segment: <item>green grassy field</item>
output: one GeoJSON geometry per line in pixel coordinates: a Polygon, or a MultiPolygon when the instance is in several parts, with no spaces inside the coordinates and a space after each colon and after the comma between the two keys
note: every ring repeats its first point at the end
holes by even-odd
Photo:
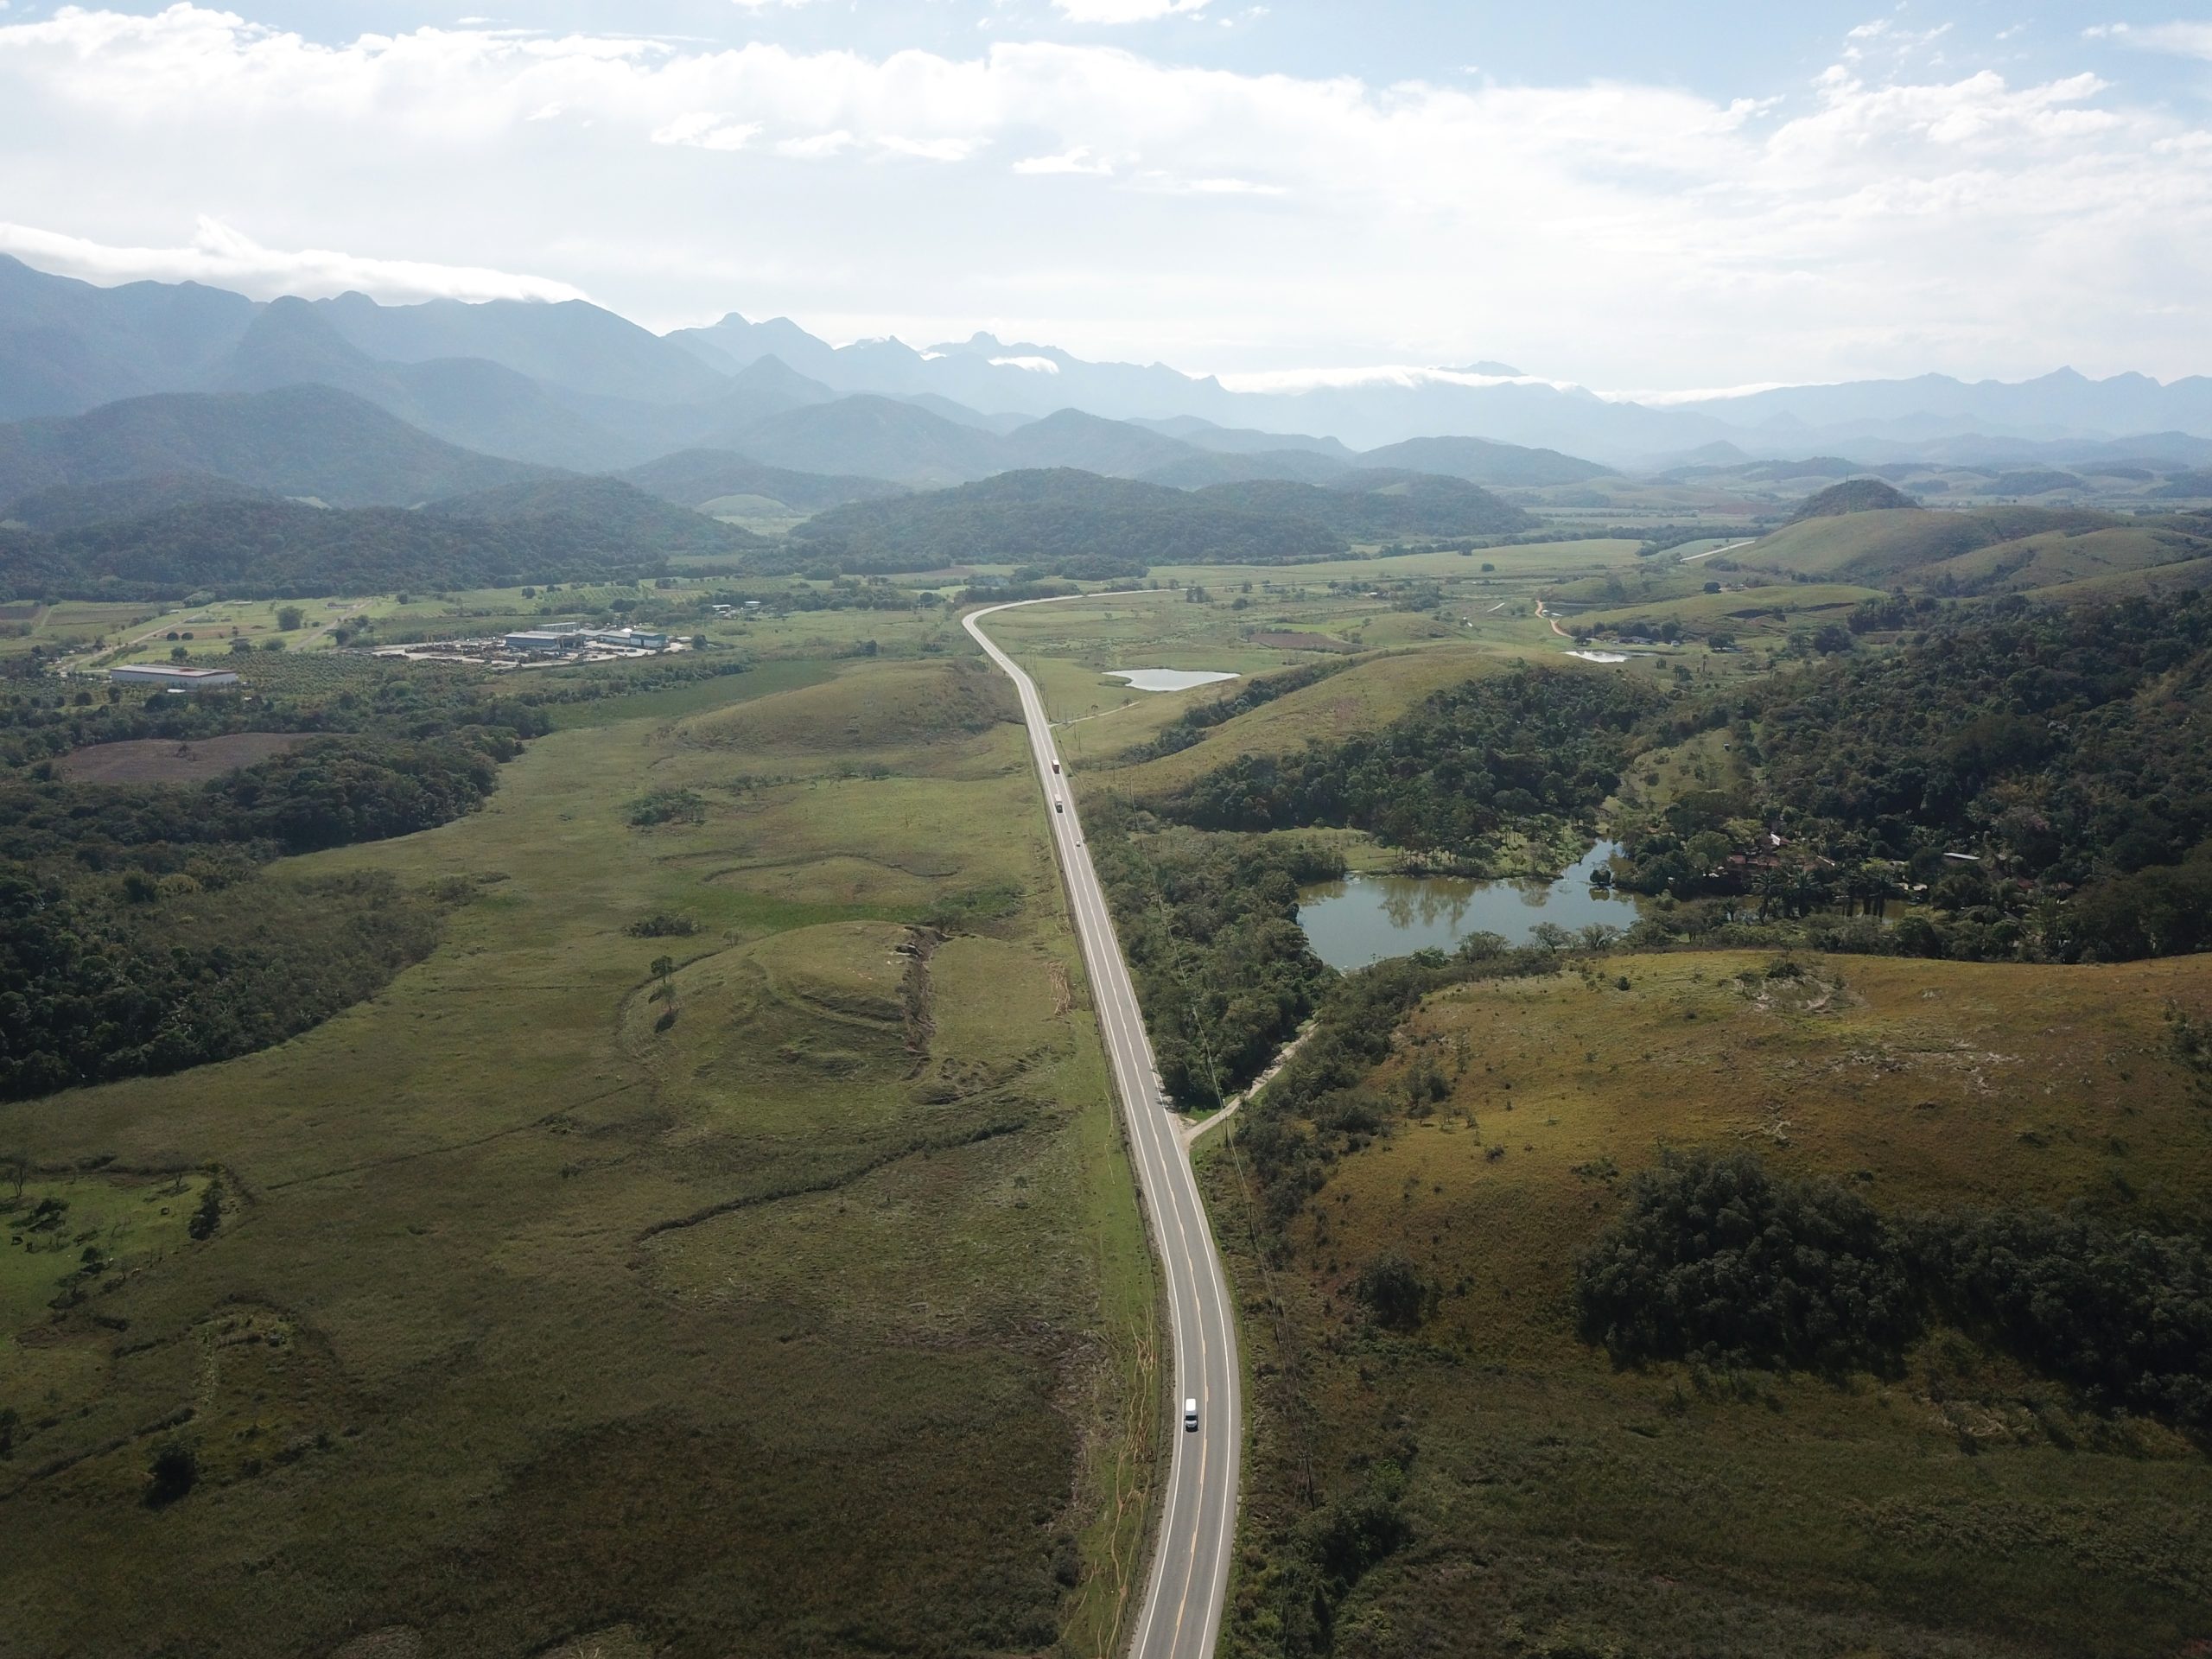
{"type": "Polygon", "coordinates": [[[1993,506],[1959,512],[1892,509],[1810,518],[1786,527],[1722,557],[1744,568],[1949,591],[2001,594],[2044,588],[2110,575],[2125,575],[2207,556],[2212,543],[2168,521],[2018,506],[1993,506]]]}
{"type": "Polygon", "coordinates": [[[1684,597],[1580,613],[1572,619],[1575,624],[1597,628],[1617,627],[1633,621],[1673,620],[1700,633],[1723,628],[1741,636],[1777,633],[1795,624],[1839,619],[1861,601],[1882,597],[1879,589],[1832,583],[1770,583],[1758,587],[1712,594],[1699,593],[1684,597]]]}
{"type": "Polygon", "coordinates": [[[12,1246],[0,1287],[0,1405],[18,1414],[0,1483],[0,1571],[8,1651],[337,1656],[391,1651],[746,1653],[1114,1651],[1140,1561],[1159,1388],[1152,1268],[1011,698],[978,669],[888,661],[775,664],[714,684],[721,703],[644,709],[534,742],[482,812],[423,835],[284,863],[274,876],[359,868],[474,886],[437,952],[375,997],[281,1047],[219,1065],[0,1108],[0,1147],[31,1162],[11,1226],[50,1196],[68,1201],[66,1250],[12,1246]],[[153,1452],[174,1440],[197,1455],[199,1484],[164,1508],[143,1501],[153,1452]],[[88,1243],[111,1257],[74,1306],[48,1307],[88,1243]],[[210,1171],[227,1194],[213,1237],[183,1230],[210,1171]],[[652,795],[687,804],[672,822],[635,826],[632,804],[652,795]],[[653,916],[683,918],[689,935],[634,937],[653,916]]]}
{"type": "Polygon", "coordinates": [[[1409,1537],[1359,1580],[1335,1611],[1333,1651],[1409,1655],[2177,1655],[2212,1639],[2212,1495],[2201,1447],[2152,1421],[2081,1410],[2064,1390],[1952,1332],[1925,1338],[1896,1377],[1712,1376],[1672,1363],[1619,1371],[1572,1332],[1571,1266],[1617,1211],[1623,1183],[1666,1147],[1754,1148],[1777,1172],[1842,1179],[1885,1211],[2007,1204],[2070,1207],[2160,1230],[2194,1226],[2212,1198],[2212,1130],[2199,1078],[2174,1049],[2165,1009],[2212,1014],[2212,972],[2202,957],[2089,969],[1985,966],[1861,957],[1808,958],[1803,978],[1767,977],[1771,956],[1719,952],[1609,958],[1553,978],[1461,986],[1429,1000],[1367,1086],[1391,1105],[1383,1131],[1337,1162],[1263,1260],[1234,1146],[1210,1153],[1205,1176],[1247,1305],[1255,1446],[1229,1652],[1279,1651],[1286,1567],[1312,1531],[1309,1506],[1402,1485],[1409,1537]],[[1440,1294],[1414,1332],[1394,1337],[1368,1324],[1352,1292],[1360,1268],[1386,1249],[1402,1252],[1440,1294]],[[1448,1077],[1448,1093],[1416,1119],[1404,1111],[1408,1070],[1427,1063],[1448,1077]]]}

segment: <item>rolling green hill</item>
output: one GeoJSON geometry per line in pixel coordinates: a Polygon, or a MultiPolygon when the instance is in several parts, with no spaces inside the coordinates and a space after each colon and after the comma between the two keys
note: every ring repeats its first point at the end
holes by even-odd
{"type": "Polygon", "coordinates": [[[1212,486],[1197,492],[1201,500],[1247,511],[1306,518],[1351,540],[1380,540],[1407,535],[1478,535],[1510,533],[1529,528],[1536,520],[1479,486],[1459,478],[1430,474],[1363,468],[1325,487],[1283,480],[1256,480],[1212,486]]]}
{"type": "Polygon", "coordinates": [[[792,531],[785,558],[792,568],[880,573],[931,569],[972,563],[1033,565],[1077,576],[1135,575],[1150,563],[1199,562],[1269,564],[1326,558],[1344,550],[1340,535],[1308,519],[1246,509],[1166,487],[1065,468],[1002,474],[971,485],[892,500],[852,504],[824,513],[792,531]]]}
{"type": "Polygon", "coordinates": [[[697,508],[710,501],[737,495],[759,495],[802,512],[817,512],[850,501],[880,499],[906,493],[905,486],[882,480],[852,475],[802,472],[769,465],[729,449],[694,448],[666,455],[620,474],[626,480],[678,505],[697,508]]]}
{"type": "Polygon", "coordinates": [[[1791,516],[1792,521],[1852,514],[1869,511],[1892,511],[1915,508],[1918,505],[1911,498],[1888,483],[1875,478],[1853,478],[1825,488],[1808,496],[1791,516]]]}
{"type": "Polygon", "coordinates": [[[602,477],[550,479],[501,486],[431,504],[423,512],[446,518],[512,526],[546,539],[549,543],[615,552],[650,549],[657,556],[730,554],[764,545],[760,537],[664,500],[621,480],[602,477]]]}
{"type": "Polygon", "coordinates": [[[1262,480],[1287,480],[1310,485],[1325,485],[1341,479],[1352,471],[1350,463],[1327,454],[1307,449],[1286,448],[1249,452],[1207,452],[1190,454],[1140,474],[1147,481],[1188,489],[1262,480]]]}
{"type": "Polygon", "coordinates": [[[2200,515],[2131,518],[2075,510],[1999,506],[1952,512],[1914,509],[1862,512],[1802,519],[1714,563],[1722,569],[1735,567],[1964,595],[2030,591],[2114,573],[2148,569],[2212,554],[2212,529],[2200,515]]]}

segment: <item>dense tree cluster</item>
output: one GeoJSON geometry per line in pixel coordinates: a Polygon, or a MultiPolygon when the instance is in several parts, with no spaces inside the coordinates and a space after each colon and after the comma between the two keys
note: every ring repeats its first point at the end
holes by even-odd
{"type": "MultiPolygon", "coordinates": [[[[1681,898],[1751,893],[1765,911],[1797,914],[1920,891],[1936,912],[1896,929],[1891,945],[1911,952],[1975,957],[2120,958],[2198,950],[2212,938],[2212,603],[2196,594],[2094,607],[2031,608],[2018,601],[1928,618],[1935,625],[1889,652],[1854,653],[1671,718],[1657,741],[1732,721],[1736,747],[1758,768],[1751,785],[1694,791],[1624,826],[1623,884],[1681,898]]],[[[1882,625],[1906,620],[1884,605],[1882,625]]]]}
{"type": "Polygon", "coordinates": [[[302,883],[261,872],[276,856],[414,832],[473,810],[495,785],[497,765],[549,726],[545,712],[511,696],[506,684],[371,660],[325,658],[257,668],[256,696],[94,698],[58,681],[18,682],[0,702],[0,1098],[227,1057],[282,1039],[359,999],[430,947],[435,906],[378,877],[302,883]],[[201,784],[92,783],[69,780],[55,758],[79,746],[140,737],[194,741],[253,728],[314,733],[307,742],[201,784]]]}
{"type": "Polygon", "coordinates": [[[145,1073],[159,1074],[253,1051],[296,1034],[375,991],[399,969],[425,956],[435,940],[436,906],[378,874],[296,881],[264,876],[213,891],[181,876],[165,897],[149,888],[143,903],[99,883],[59,880],[21,864],[0,863],[0,1098],[32,1097],[67,1087],[145,1073]]]}
{"type": "Polygon", "coordinates": [[[1518,669],[1441,691],[1385,728],[1285,756],[1245,755],[1196,781],[1160,810],[1197,827],[1253,830],[1322,825],[1362,828],[1390,844],[1478,862],[1489,855],[1501,830],[1585,817],[1615,788],[1631,730],[1656,699],[1635,682],[1560,671],[1518,669]]]}
{"type": "Polygon", "coordinates": [[[1331,971],[1313,955],[1296,919],[1300,884],[1342,874],[1341,859],[1313,848],[1159,828],[1109,798],[1092,810],[1090,849],[1113,907],[1167,1092],[1180,1102],[1212,1104],[1250,1078],[1306,1017],[1331,971]]]}
{"type": "Polygon", "coordinates": [[[1793,1181],[1772,1176],[1750,1154],[1669,1154],[1631,1182],[1624,1211],[1578,1262],[1573,1289],[1580,1333],[1623,1363],[1684,1358],[1712,1366],[1800,1369],[1827,1373],[1891,1369],[1934,1319],[1962,1328],[2074,1389],[2093,1408],[2138,1409],[2199,1431],[2212,1427],[2212,1255],[2196,1237],[2163,1236],[2035,1211],[1885,1217],[1834,1180],[1793,1181]]]}
{"type": "Polygon", "coordinates": [[[2094,1404],[2138,1409],[2201,1430],[2212,1431],[2212,1256],[2200,1239],[2108,1228],[2045,1212],[2002,1212],[1916,1223],[1907,1230],[1917,1266],[1937,1304],[1949,1318],[2075,1388],[2094,1404]]]}
{"type": "Polygon", "coordinates": [[[1889,1367],[1920,1327],[1919,1298],[1878,1215],[1868,1205],[1833,1181],[1793,1181],[1772,1178],[1751,1155],[1668,1154],[1631,1182],[1626,1212],[1581,1259],[1574,1279],[1578,1324],[1585,1340],[1605,1346],[1618,1363],[1691,1358],[1713,1367],[1773,1366],[1829,1373],[1889,1367]]]}

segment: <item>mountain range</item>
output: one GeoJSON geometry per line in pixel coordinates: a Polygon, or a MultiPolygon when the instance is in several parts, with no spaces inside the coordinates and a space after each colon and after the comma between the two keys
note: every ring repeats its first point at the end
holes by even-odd
{"type": "Polygon", "coordinates": [[[2201,441],[2212,435],[2212,378],[2161,383],[2133,373],[2094,381],[2066,369],[2025,383],[1963,382],[1943,376],[1775,389],[1650,406],[1519,374],[1503,363],[1400,372],[1296,391],[1242,391],[1162,365],[1091,363],[1056,347],[983,334],[918,349],[891,339],[831,346],[785,319],[751,321],[734,312],[712,326],[658,335],[588,302],[381,304],[360,294],[262,302],[195,283],[136,283],[106,288],[44,273],[0,256],[0,421],[71,416],[148,395],[262,392],[313,384],[348,391],[435,438],[496,458],[580,471],[622,471],[688,448],[727,451],[769,467],[938,486],[1017,467],[1068,466],[1187,487],[1269,479],[1319,485],[1363,465],[1438,472],[1491,486],[1568,482],[1608,470],[1817,452],[1877,462],[1942,448],[1948,459],[2065,463],[2086,445],[2201,464],[2201,441]]]}

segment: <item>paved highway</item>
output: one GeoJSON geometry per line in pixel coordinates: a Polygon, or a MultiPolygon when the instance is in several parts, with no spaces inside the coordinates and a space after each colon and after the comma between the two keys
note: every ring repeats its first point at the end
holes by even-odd
{"type": "Polygon", "coordinates": [[[1097,1011],[1104,1046],[1121,1100],[1154,1246],[1166,1278],[1175,1366],[1173,1452],[1149,1576],[1132,1630],[1133,1659],[1211,1659],[1224,1604],[1236,1514],[1242,1428],[1238,1367],[1230,1293],[1178,1124],[1162,1102],[1152,1051],[1106,903],[1084,841],[1075,802],[1053,768],[1058,759],[1044,705],[1033,681],[979,626],[982,620],[1033,600],[977,611],[963,625],[1016,686],[1097,1011]],[[1189,1433],[1182,1427],[1182,1404],[1196,1399],[1199,1427],[1189,1433]]]}

